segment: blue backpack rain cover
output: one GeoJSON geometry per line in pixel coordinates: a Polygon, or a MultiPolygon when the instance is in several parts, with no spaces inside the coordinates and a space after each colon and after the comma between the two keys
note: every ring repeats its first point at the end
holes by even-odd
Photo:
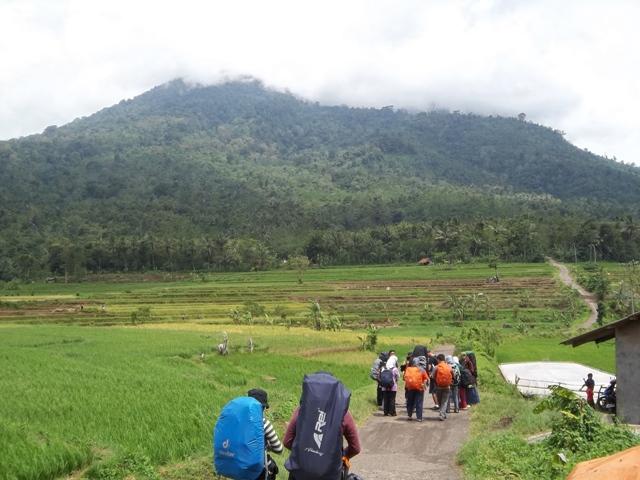
{"type": "Polygon", "coordinates": [[[262,472],[265,467],[265,446],[262,405],[256,399],[249,397],[239,397],[230,401],[223,408],[213,431],[214,465],[217,474],[236,480],[255,480],[262,472]]]}
{"type": "Polygon", "coordinates": [[[285,464],[286,469],[290,471],[296,480],[336,480],[340,478],[342,466],[342,452],[343,446],[342,423],[349,406],[351,392],[338,380],[329,373],[321,372],[309,375],[305,375],[299,413],[296,425],[296,432],[290,455],[285,464]]]}

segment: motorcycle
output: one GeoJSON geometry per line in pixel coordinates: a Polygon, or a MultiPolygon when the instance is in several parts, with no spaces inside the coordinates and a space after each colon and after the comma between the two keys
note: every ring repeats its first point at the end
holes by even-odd
{"type": "Polygon", "coordinates": [[[598,395],[596,403],[597,407],[602,411],[613,414],[617,413],[616,412],[616,380],[611,380],[611,381],[609,386],[603,389],[602,385],[598,391],[598,395]]]}

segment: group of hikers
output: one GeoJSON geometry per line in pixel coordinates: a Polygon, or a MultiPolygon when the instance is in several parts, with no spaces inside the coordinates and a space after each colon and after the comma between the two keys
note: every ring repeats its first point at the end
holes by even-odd
{"type": "MultiPolygon", "coordinates": [[[[284,465],[289,473],[289,480],[360,480],[358,476],[349,472],[350,459],[361,452],[360,440],[355,422],[349,410],[351,392],[332,373],[318,372],[304,376],[299,406],[293,412],[281,442],[272,424],[265,416],[265,410],[269,408],[267,391],[256,388],[249,390],[246,396],[234,398],[224,406],[215,425],[213,442],[214,450],[214,464],[217,474],[236,480],[274,480],[278,472],[278,467],[268,452],[280,454],[287,448],[290,454],[284,465]]],[[[377,383],[377,405],[382,406],[385,416],[396,416],[396,396],[401,376],[404,384],[408,418],[422,422],[425,391],[431,395],[440,420],[445,420],[449,411],[457,412],[479,402],[476,386],[477,368],[473,352],[463,353],[459,358],[442,354],[434,355],[424,346],[418,344],[400,367],[395,350],[380,353],[374,362],[370,375],[377,383]]]]}
{"type": "Polygon", "coordinates": [[[370,377],[377,382],[377,405],[383,409],[384,416],[396,416],[396,396],[401,375],[404,385],[407,417],[412,421],[414,413],[417,421],[422,423],[425,392],[429,393],[433,401],[433,409],[437,410],[441,421],[445,420],[449,412],[457,413],[461,410],[465,410],[480,401],[477,386],[477,364],[474,352],[464,352],[459,357],[441,354],[435,355],[425,346],[417,345],[406,357],[402,365],[398,365],[398,358],[394,350],[380,353],[371,366],[370,377]]]}
{"type": "Polygon", "coordinates": [[[274,480],[279,470],[268,452],[282,453],[285,447],[290,450],[290,455],[284,464],[289,473],[289,480],[360,480],[357,475],[349,473],[349,460],[360,452],[360,440],[354,419],[348,409],[351,392],[331,374],[325,371],[304,376],[302,393],[299,406],[293,411],[281,443],[273,426],[263,413],[269,408],[267,392],[261,389],[250,389],[246,396],[233,399],[223,407],[214,430],[214,465],[217,474],[236,480],[274,480]]]}

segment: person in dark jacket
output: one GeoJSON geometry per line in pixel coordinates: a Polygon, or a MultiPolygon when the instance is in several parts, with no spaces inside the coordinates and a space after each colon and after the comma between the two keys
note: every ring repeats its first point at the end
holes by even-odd
{"type": "MultiPolygon", "coordinates": [[[[473,405],[479,403],[480,401],[477,389],[477,372],[476,368],[474,364],[469,357],[469,356],[464,353],[462,353],[460,357],[461,366],[471,374],[471,378],[467,377],[465,381],[466,385],[466,401],[467,405],[473,405]]],[[[461,374],[463,373],[461,370],[461,374]]]]}

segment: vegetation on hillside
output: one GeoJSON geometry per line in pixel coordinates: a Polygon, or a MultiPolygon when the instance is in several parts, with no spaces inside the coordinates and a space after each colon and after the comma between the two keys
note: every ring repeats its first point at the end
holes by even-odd
{"type": "Polygon", "coordinates": [[[235,270],[264,269],[289,256],[305,254],[315,262],[359,264],[416,260],[422,253],[449,260],[491,256],[513,260],[537,260],[546,251],[568,258],[634,259],[640,254],[640,233],[634,222],[640,203],[640,170],[578,149],[565,141],[560,132],[514,118],[486,117],[442,111],[412,113],[391,108],[371,109],[323,106],[262,88],[257,82],[239,82],[210,87],[195,87],[178,80],[59,128],[52,125],[41,134],[0,143],[0,279],[31,278],[47,275],[80,275],[85,272],[163,270],[235,270]]]}

